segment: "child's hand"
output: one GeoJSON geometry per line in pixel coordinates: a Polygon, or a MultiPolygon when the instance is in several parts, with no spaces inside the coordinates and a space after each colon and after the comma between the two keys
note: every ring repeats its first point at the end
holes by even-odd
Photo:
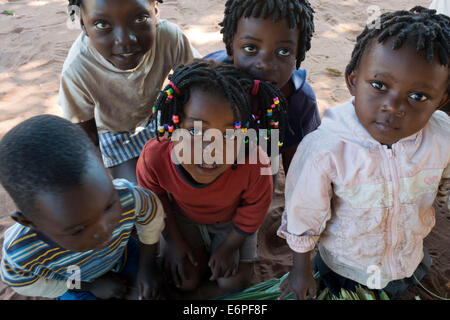
{"type": "Polygon", "coordinates": [[[283,282],[280,286],[281,293],[278,299],[280,300],[290,293],[290,292],[294,292],[297,300],[306,300],[306,296],[309,291],[311,297],[315,298],[316,292],[316,284],[314,279],[312,273],[302,274],[304,273],[297,272],[292,269],[288,277],[283,282]]]}
{"type": "Polygon", "coordinates": [[[293,256],[294,264],[287,278],[280,286],[281,293],[278,298],[279,300],[283,298],[292,291],[294,292],[297,300],[305,300],[307,293],[314,299],[316,295],[316,285],[315,281],[313,277],[312,270],[310,263],[310,252],[303,253],[299,253],[295,252],[293,256]]]}
{"type": "Polygon", "coordinates": [[[109,272],[101,277],[96,279],[95,281],[91,283],[87,289],[89,291],[99,299],[109,299],[113,298],[122,299],[127,291],[126,281],[113,274],[109,272]]]}
{"type": "Polygon", "coordinates": [[[238,268],[238,264],[235,262],[234,255],[236,249],[231,248],[225,244],[225,242],[221,244],[211,256],[208,265],[211,269],[212,275],[209,280],[212,281],[216,280],[221,277],[225,277],[226,278],[232,276],[236,274],[238,268]]]}
{"type": "Polygon", "coordinates": [[[138,290],[137,295],[138,300],[158,299],[162,297],[160,295],[163,282],[162,274],[158,267],[156,263],[143,270],[139,270],[136,282],[136,286],[138,290]]]}
{"type": "Polygon", "coordinates": [[[180,242],[176,244],[168,243],[168,247],[164,255],[164,266],[167,274],[172,280],[176,287],[181,287],[184,281],[188,280],[184,268],[184,263],[191,263],[195,266],[199,265],[191,249],[183,242],[180,242]]]}

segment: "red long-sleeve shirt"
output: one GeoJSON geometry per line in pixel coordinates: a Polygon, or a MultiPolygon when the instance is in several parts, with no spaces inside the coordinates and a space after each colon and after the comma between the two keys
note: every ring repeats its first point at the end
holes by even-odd
{"type": "Polygon", "coordinates": [[[238,230],[246,234],[254,233],[262,223],[267,213],[272,199],[273,181],[271,175],[261,175],[261,169],[270,166],[261,164],[269,162],[266,155],[264,161],[260,161],[256,164],[239,164],[233,168],[228,169],[212,183],[207,185],[194,185],[188,181],[180,167],[175,165],[171,157],[173,146],[172,142],[165,140],[159,142],[155,139],[151,139],[145,145],[138,161],[137,168],[137,174],[138,184],[158,194],[170,193],[182,213],[194,222],[202,224],[212,224],[232,221],[238,230]]]}

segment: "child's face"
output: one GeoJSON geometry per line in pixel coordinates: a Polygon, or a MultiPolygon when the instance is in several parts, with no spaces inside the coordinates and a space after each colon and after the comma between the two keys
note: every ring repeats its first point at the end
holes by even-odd
{"type": "Polygon", "coordinates": [[[43,193],[37,196],[34,207],[40,208],[33,220],[33,228],[42,233],[63,248],[71,251],[80,252],[104,248],[112,238],[113,230],[118,226],[121,215],[121,207],[118,194],[113,185],[111,180],[103,166],[97,159],[93,159],[84,179],[82,186],[69,189],[63,193],[43,193]]]}
{"type": "Polygon", "coordinates": [[[448,100],[448,67],[441,65],[436,57],[431,65],[422,54],[418,54],[415,49],[406,44],[397,50],[392,50],[392,40],[382,44],[372,42],[361,58],[359,66],[352,74],[346,77],[347,84],[351,93],[355,98],[354,104],[356,113],[360,122],[373,138],[383,144],[390,146],[394,143],[419,131],[426,125],[432,114],[448,100]]]}
{"type": "Polygon", "coordinates": [[[296,67],[296,60],[298,47],[299,29],[289,29],[288,22],[284,19],[274,23],[271,16],[266,19],[249,17],[240,19],[237,25],[237,29],[232,42],[233,61],[235,66],[248,72],[258,79],[270,82],[280,88],[284,93],[289,92],[288,85],[292,73],[296,67]]]}
{"type": "MultiPolygon", "coordinates": [[[[184,114],[183,119],[180,124],[181,128],[188,130],[191,134],[190,144],[186,142],[180,142],[185,144],[182,148],[191,148],[191,160],[190,164],[181,164],[196,183],[207,184],[212,182],[231,166],[231,164],[226,164],[226,140],[223,138],[223,154],[215,154],[221,150],[216,150],[209,153],[213,157],[222,158],[222,164],[215,163],[206,165],[204,157],[202,164],[194,164],[194,143],[200,144],[203,154],[210,151],[203,151],[213,141],[204,141],[201,134],[205,134],[205,131],[209,129],[216,129],[225,134],[227,129],[234,129],[234,116],[230,104],[225,98],[207,93],[201,90],[191,90],[190,98],[184,108],[184,114]],[[195,132],[194,121],[202,121],[202,132],[195,132]]],[[[236,142],[233,149],[236,150],[236,142]]],[[[232,156],[236,159],[236,153],[232,156]]]]}
{"type": "Polygon", "coordinates": [[[83,0],[81,7],[81,17],[84,28],[92,43],[96,50],[107,60],[119,69],[124,70],[133,69],[138,65],[145,53],[151,49],[155,41],[157,20],[156,15],[158,10],[156,5],[157,1],[143,0],[83,0]]]}

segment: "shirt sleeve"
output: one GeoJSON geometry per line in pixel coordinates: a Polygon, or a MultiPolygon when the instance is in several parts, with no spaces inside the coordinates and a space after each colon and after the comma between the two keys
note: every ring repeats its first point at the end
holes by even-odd
{"type": "Polygon", "coordinates": [[[58,103],[62,109],[64,117],[74,123],[83,122],[94,118],[94,112],[95,104],[86,90],[84,90],[78,75],[70,70],[67,70],[62,73],[58,97],[58,103]]]}
{"type": "Polygon", "coordinates": [[[252,172],[250,182],[247,190],[243,193],[241,202],[232,221],[236,230],[242,234],[249,235],[257,231],[263,222],[267,214],[272,200],[273,190],[273,179],[272,175],[261,174],[262,166],[255,166],[258,172],[252,172]]]}
{"type": "Polygon", "coordinates": [[[296,252],[302,253],[310,251],[314,248],[319,239],[319,237],[325,228],[327,222],[331,217],[331,207],[332,189],[331,180],[328,170],[323,169],[323,162],[311,156],[315,151],[311,150],[312,139],[305,139],[299,146],[291,163],[286,180],[286,205],[282,217],[282,222],[277,232],[278,236],[284,238],[291,249],[296,252]]]}
{"type": "Polygon", "coordinates": [[[139,239],[142,243],[150,245],[159,242],[161,233],[165,226],[164,220],[165,216],[162,204],[157,196],[152,192],[141,187],[135,186],[133,190],[136,201],[136,214],[137,218],[136,223],[136,229],[139,239]]]}
{"type": "Polygon", "coordinates": [[[307,95],[307,100],[308,110],[306,115],[302,124],[303,132],[303,136],[302,138],[311,132],[317,129],[320,124],[321,124],[321,120],[319,111],[314,91],[313,90],[309,83],[305,82],[303,89],[307,95]]]}
{"type": "Polygon", "coordinates": [[[28,271],[17,268],[14,264],[7,261],[4,256],[1,263],[1,280],[19,294],[26,296],[30,296],[50,298],[55,298],[64,294],[68,289],[65,281],[51,280],[39,277],[28,271]]]}
{"type": "Polygon", "coordinates": [[[179,65],[180,64],[186,64],[191,62],[194,58],[199,59],[203,58],[202,57],[198,51],[193,47],[188,38],[182,31],[178,26],[177,29],[177,49],[176,51],[177,53],[175,61],[175,66],[179,65]]]}
{"type": "Polygon", "coordinates": [[[315,94],[310,85],[305,81],[301,88],[289,99],[289,105],[288,109],[284,144],[282,148],[283,151],[293,146],[297,147],[306,135],[315,130],[320,125],[321,121],[316,99],[315,94]]]}

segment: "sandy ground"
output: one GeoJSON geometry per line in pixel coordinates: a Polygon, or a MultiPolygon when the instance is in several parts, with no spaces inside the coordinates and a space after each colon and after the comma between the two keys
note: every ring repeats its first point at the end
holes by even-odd
{"type": "MultiPolygon", "coordinates": [[[[0,14],[0,108],[0,137],[4,135],[11,127],[32,116],[45,113],[61,115],[61,111],[57,105],[57,94],[61,69],[68,50],[80,31],[67,28],[66,0],[0,0],[0,13],[5,10],[14,11],[14,16],[0,14]]],[[[429,6],[430,0],[344,0],[340,1],[326,0],[310,0],[316,11],[315,19],[316,31],[310,50],[302,67],[308,69],[308,79],[316,93],[321,113],[325,108],[334,106],[349,98],[343,76],[330,74],[326,68],[333,68],[343,73],[354,45],[356,37],[375,10],[385,11],[410,8],[416,5],[429,6]]],[[[225,0],[165,0],[161,6],[161,17],[176,23],[187,33],[195,47],[203,54],[223,48],[222,39],[217,23],[222,19],[225,0]]],[[[280,276],[288,271],[291,261],[289,250],[283,240],[274,235],[280,223],[280,216],[284,206],[284,176],[282,176],[274,197],[270,212],[259,233],[259,249],[260,259],[255,268],[254,283],[280,276]]],[[[436,226],[424,242],[433,258],[433,268],[423,281],[426,288],[444,297],[450,297],[450,251],[448,247],[450,240],[450,213],[437,210],[436,226]]],[[[3,232],[13,223],[8,214],[15,206],[0,186],[0,242],[3,242],[3,232]]],[[[410,299],[417,295],[424,299],[434,299],[419,286],[415,286],[403,299],[410,299]]],[[[0,283],[0,299],[24,299],[8,288],[0,283]]]]}

